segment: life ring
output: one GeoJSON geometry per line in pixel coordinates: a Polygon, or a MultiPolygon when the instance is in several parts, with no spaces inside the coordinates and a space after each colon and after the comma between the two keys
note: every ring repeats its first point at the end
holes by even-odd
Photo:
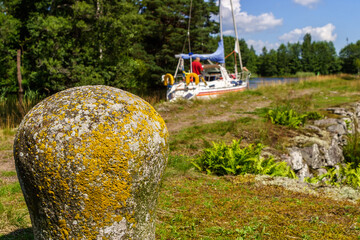
{"type": "Polygon", "coordinates": [[[164,85],[166,86],[175,84],[174,83],[174,77],[169,73],[167,73],[164,77],[164,85]]]}
{"type": "Polygon", "coordinates": [[[186,82],[186,85],[189,85],[192,77],[193,78],[194,78],[196,86],[197,85],[199,84],[199,76],[195,73],[190,73],[186,75],[186,80],[185,78],[186,82]]]}

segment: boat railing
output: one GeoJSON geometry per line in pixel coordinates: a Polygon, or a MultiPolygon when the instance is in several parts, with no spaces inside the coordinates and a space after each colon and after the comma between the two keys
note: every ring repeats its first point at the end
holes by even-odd
{"type": "Polygon", "coordinates": [[[238,79],[244,82],[249,80],[251,73],[248,71],[245,71],[238,73],[237,79],[238,79]]]}

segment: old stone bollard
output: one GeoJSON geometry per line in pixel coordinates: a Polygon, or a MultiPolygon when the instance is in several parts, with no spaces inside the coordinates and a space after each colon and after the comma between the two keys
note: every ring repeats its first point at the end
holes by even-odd
{"type": "Polygon", "coordinates": [[[138,97],[122,90],[105,86],[86,86],[69,89],[58,93],[37,104],[25,117],[19,127],[15,138],[14,153],[17,173],[31,217],[35,239],[155,239],[155,209],[161,177],[167,161],[168,149],[167,143],[168,133],[163,119],[150,105],[138,97]]]}

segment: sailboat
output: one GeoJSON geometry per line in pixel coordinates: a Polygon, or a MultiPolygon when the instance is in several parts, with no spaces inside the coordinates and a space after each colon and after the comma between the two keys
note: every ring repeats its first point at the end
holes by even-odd
{"type": "MultiPolygon", "coordinates": [[[[180,99],[207,98],[225,93],[243,91],[249,87],[249,79],[251,74],[242,64],[240,49],[232,0],[230,2],[234,28],[235,34],[235,45],[233,53],[238,55],[240,66],[240,71],[237,70],[237,61],[235,61],[235,73],[229,73],[225,67],[225,60],[222,25],[222,5],[221,0],[219,0],[220,33],[220,39],[217,50],[213,53],[209,54],[205,54],[181,53],[174,56],[179,59],[176,70],[174,75],[168,73],[162,76],[163,84],[168,87],[166,96],[168,101],[174,101],[180,99]],[[192,65],[192,61],[197,58],[208,63],[203,65],[203,72],[199,75],[193,72],[192,65]],[[184,60],[190,60],[190,69],[187,73],[184,68],[184,60]]],[[[189,26],[190,26],[191,12],[190,10],[189,26]]],[[[188,36],[190,36],[189,29],[188,27],[188,36]]],[[[189,49],[190,47],[190,37],[189,39],[189,49]]]]}

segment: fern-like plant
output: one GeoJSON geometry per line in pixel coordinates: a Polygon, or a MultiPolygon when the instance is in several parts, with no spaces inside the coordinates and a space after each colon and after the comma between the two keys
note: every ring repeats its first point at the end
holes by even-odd
{"type": "Polygon", "coordinates": [[[279,107],[274,109],[270,109],[267,113],[266,117],[274,124],[282,125],[287,126],[293,128],[297,128],[305,123],[306,120],[315,120],[323,118],[323,115],[320,114],[316,112],[309,112],[305,114],[301,114],[288,107],[279,107]]]}
{"type": "Polygon", "coordinates": [[[282,125],[287,126],[294,128],[297,128],[305,122],[305,119],[306,115],[301,115],[296,112],[292,109],[288,110],[284,110],[280,108],[276,108],[278,109],[273,109],[268,111],[267,116],[268,119],[274,124],[282,125]]]}
{"type": "Polygon", "coordinates": [[[260,144],[255,145],[251,144],[243,148],[240,147],[241,140],[233,140],[232,144],[227,145],[223,142],[217,143],[213,142],[213,146],[204,150],[203,154],[192,162],[195,167],[200,171],[207,172],[208,174],[223,175],[238,175],[247,173],[260,174],[265,174],[275,176],[284,176],[294,178],[297,176],[285,162],[277,162],[271,157],[267,159],[260,157],[260,153],[264,146],[260,144]]]}
{"type": "Polygon", "coordinates": [[[315,183],[324,182],[325,184],[337,186],[344,185],[348,185],[354,188],[359,188],[360,186],[360,166],[354,168],[354,164],[349,163],[345,165],[339,165],[339,168],[327,168],[327,173],[321,175],[316,177],[310,178],[305,178],[304,181],[310,183],[315,183]]]}

